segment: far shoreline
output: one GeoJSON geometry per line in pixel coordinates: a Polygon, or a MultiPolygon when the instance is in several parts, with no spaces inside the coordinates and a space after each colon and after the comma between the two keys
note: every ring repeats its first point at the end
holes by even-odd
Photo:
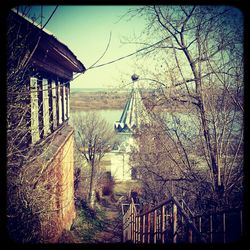
{"type": "MultiPolygon", "coordinates": [[[[71,111],[89,111],[94,110],[92,111],[103,110],[123,110],[126,104],[130,91],[126,90],[117,90],[105,88],[82,88],[80,89],[73,89],[70,94],[70,105],[71,111]]],[[[173,105],[167,102],[161,105],[157,104],[157,102],[152,101],[151,97],[147,98],[148,95],[146,94],[143,99],[144,104],[148,110],[160,111],[173,113],[181,113],[190,112],[190,105],[173,105]]]]}

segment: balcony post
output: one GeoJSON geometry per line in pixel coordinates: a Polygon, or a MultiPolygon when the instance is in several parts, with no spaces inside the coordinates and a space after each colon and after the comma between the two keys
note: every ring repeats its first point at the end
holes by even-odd
{"type": "Polygon", "coordinates": [[[63,109],[64,113],[63,111],[64,115],[63,120],[66,121],[67,120],[66,111],[67,110],[66,103],[66,97],[67,99],[66,94],[66,87],[64,82],[63,87],[63,109]]]}
{"type": "Polygon", "coordinates": [[[38,102],[37,83],[37,78],[33,77],[30,77],[30,88],[31,106],[31,138],[32,144],[33,144],[40,140],[39,129],[39,117],[38,106],[38,102]]]}
{"type": "Polygon", "coordinates": [[[62,90],[62,86],[61,82],[58,81],[58,101],[59,117],[59,125],[62,124],[62,93],[61,88],[62,90]]]}
{"type": "Polygon", "coordinates": [[[68,83],[67,92],[67,112],[68,110],[67,115],[68,120],[70,117],[70,86],[68,83]]]}
{"type": "Polygon", "coordinates": [[[48,86],[48,81],[47,79],[43,79],[42,81],[43,97],[43,115],[44,131],[44,136],[46,136],[51,133],[50,132],[49,115],[49,103],[48,86]]]}
{"type": "Polygon", "coordinates": [[[53,130],[54,132],[57,126],[57,116],[56,101],[57,98],[56,93],[56,84],[54,80],[53,79],[51,83],[52,93],[52,106],[53,122],[53,130]]]}

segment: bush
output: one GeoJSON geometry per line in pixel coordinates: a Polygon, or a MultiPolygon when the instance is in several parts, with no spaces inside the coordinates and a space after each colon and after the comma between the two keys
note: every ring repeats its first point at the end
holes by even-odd
{"type": "Polygon", "coordinates": [[[107,196],[113,194],[114,184],[115,184],[110,172],[106,172],[103,177],[101,182],[102,190],[102,194],[103,196],[107,196]]]}
{"type": "Polygon", "coordinates": [[[113,191],[113,187],[109,185],[110,186],[104,186],[102,189],[102,194],[103,196],[107,196],[111,195],[113,191]]]}

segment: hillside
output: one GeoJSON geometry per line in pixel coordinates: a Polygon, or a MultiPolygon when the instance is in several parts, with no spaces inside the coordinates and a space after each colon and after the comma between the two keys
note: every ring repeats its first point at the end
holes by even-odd
{"type": "Polygon", "coordinates": [[[70,105],[72,110],[77,110],[82,109],[80,110],[100,109],[123,109],[127,99],[128,93],[126,92],[71,92],[71,101],[70,105]]]}

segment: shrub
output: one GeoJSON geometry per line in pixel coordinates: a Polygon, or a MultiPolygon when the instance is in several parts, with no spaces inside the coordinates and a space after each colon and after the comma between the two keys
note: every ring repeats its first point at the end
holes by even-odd
{"type": "Polygon", "coordinates": [[[113,194],[114,184],[115,184],[110,172],[106,172],[103,177],[101,182],[102,190],[102,194],[103,196],[107,196],[113,194]]]}

